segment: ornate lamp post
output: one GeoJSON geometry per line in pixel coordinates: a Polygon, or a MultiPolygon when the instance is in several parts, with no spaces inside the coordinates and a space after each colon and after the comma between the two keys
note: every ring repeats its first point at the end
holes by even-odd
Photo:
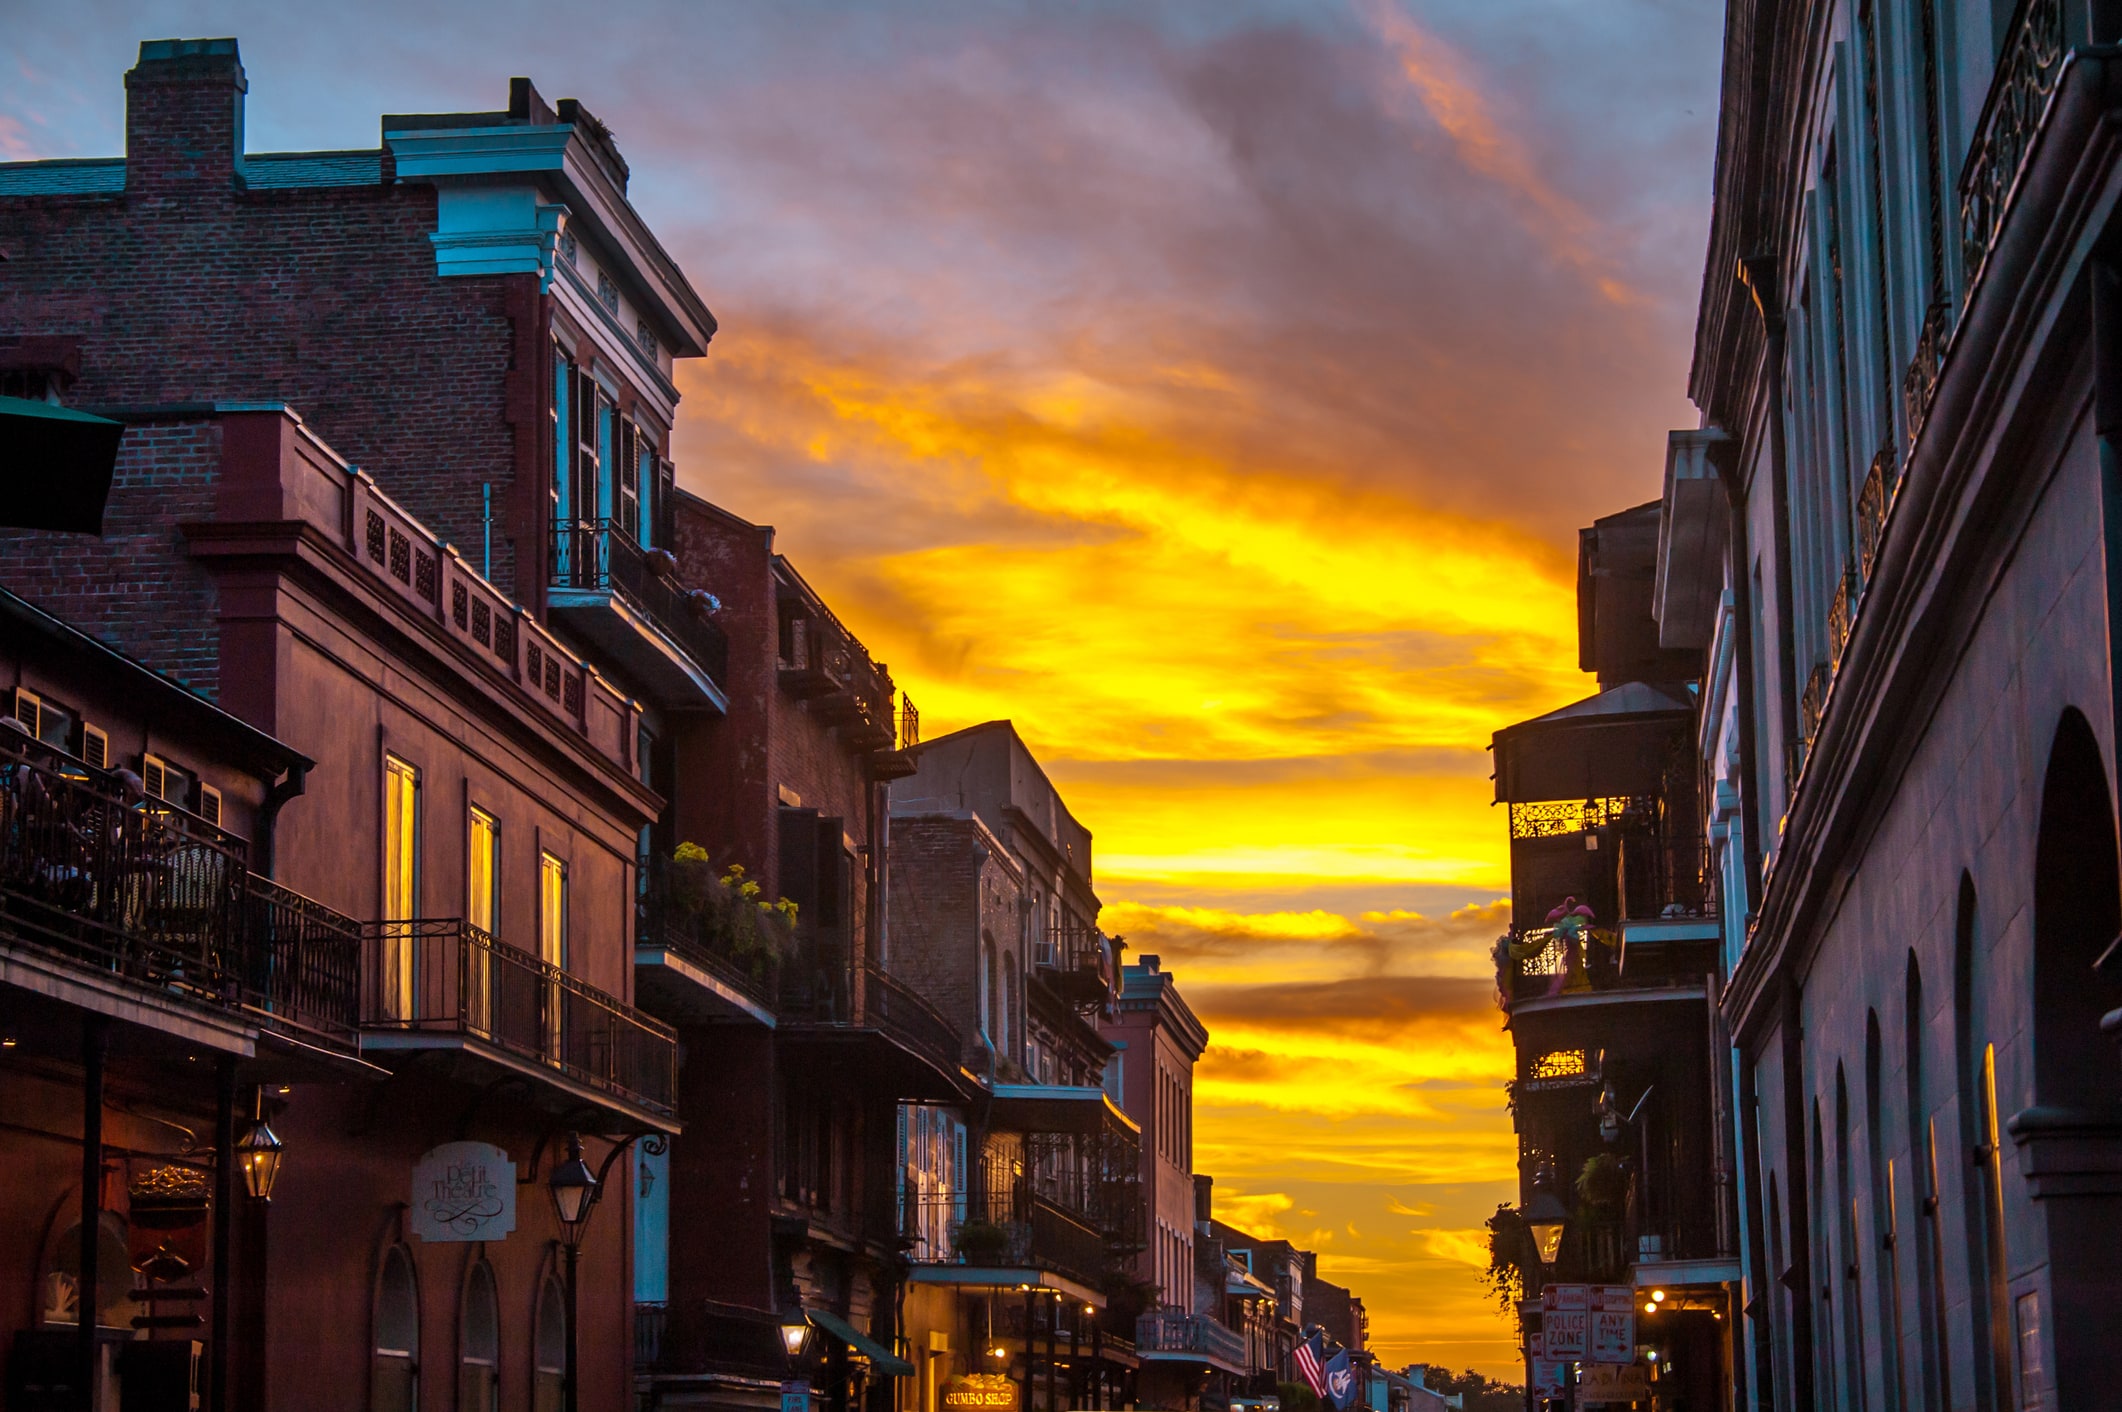
{"type": "Polygon", "coordinates": [[[565,1351],[563,1385],[563,1401],[566,1412],[577,1412],[577,1298],[579,1247],[598,1192],[599,1180],[586,1163],[579,1134],[570,1132],[568,1159],[555,1165],[547,1182],[562,1233],[565,1256],[565,1351]]]}
{"type": "Polygon", "coordinates": [[[1535,1175],[1532,1193],[1519,1212],[1533,1238],[1543,1267],[1550,1267],[1555,1263],[1570,1214],[1570,1210],[1553,1189],[1552,1170],[1544,1164],[1535,1175]]]}

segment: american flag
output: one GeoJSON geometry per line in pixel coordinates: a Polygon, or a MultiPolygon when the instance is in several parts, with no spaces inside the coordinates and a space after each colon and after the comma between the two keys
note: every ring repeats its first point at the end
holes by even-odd
{"type": "Polygon", "coordinates": [[[1322,1359],[1324,1349],[1322,1332],[1315,1327],[1294,1350],[1293,1359],[1298,1371],[1316,1396],[1323,1397],[1327,1394],[1322,1359]]]}

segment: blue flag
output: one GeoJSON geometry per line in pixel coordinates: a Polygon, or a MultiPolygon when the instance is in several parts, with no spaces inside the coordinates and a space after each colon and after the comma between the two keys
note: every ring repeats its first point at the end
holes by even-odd
{"type": "Polygon", "coordinates": [[[1358,1381],[1348,1350],[1342,1349],[1325,1363],[1324,1376],[1325,1388],[1324,1395],[1335,1412],[1349,1412],[1359,1401],[1358,1381]]]}

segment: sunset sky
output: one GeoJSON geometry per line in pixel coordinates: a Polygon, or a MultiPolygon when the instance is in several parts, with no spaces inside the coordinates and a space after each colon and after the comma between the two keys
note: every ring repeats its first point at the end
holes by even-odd
{"type": "Polygon", "coordinates": [[[1487,807],[1489,733],[1592,691],[1574,663],[1575,528],[1658,493],[1664,432],[1696,421],[1682,394],[1708,214],[1722,7],[1704,0],[1223,0],[1181,3],[374,4],[71,3],[55,10],[0,0],[10,53],[0,59],[0,160],[120,152],[124,72],[142,38],[235,34],[243,44],[252,150],[375,146],[378,113],[502,107],[515,73],[607,120],[633,168],[631,197],[721,320],[710,355],[682,370],[682,483],[762,523],[918,702],[927,735],[1005,715],[1015,721],[1093,833],[1106,928],[1162,958],[1214,1035],[1198,1076],[1197,1155],[1227,1220],[1317,1248],[1324,1273],[1365,1296],[1380,1354],[1517,1374],[1508,1328],[1479,1285],[1481,1220],[1511,1191],[1513,1145],[1500,1087],[1510,1067],[1485,953],[1508,917],[1504,819],[1487,807]]]}

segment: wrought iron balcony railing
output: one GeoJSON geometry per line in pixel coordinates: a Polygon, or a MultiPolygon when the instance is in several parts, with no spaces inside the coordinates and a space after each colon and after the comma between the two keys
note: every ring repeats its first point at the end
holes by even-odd
{"type": "Polygon", "coordinates": [[[610,519],[558,522],[552,528],[551,584],[555,587],[617,593],[635,605],[718,684],[727,682],[728,640],[723,630],[705,615],[710,604],[705,595],[686,591],[671,578],[652,567],[649,554],[610,519]]]}
{"type": "Polygon", "coordinates": [[[708,861],[657,859],[650,868],[638,902],[637,944],[666,948],[702,968],[762,1006],[774,1007],[783,969],[796,949],[792,929],[779,915],[738,894],[717,876],[708,861]]]}
{"type": "Polygon", "coordinates": [[[1084,1217],[1019,1185],[994,1192],[981,1191],[923,1196],[908,1192],[901,1205],[900,1235],[911,1242],[908,1257],[914,1264],[1048,1270],[1088,1282],[1098,1281],[1116,1262],[1117,1252],[1111,1240],[1084,1217]]]}
{"type": "Polygon", "coordinates": [[[552,1068],[576,1080],[663,1116],[674,1110],[676,1083],[676,1031],[522,949],[503,943],[461,919],[384,920],[364,926],[360,1021],[365,1031],[444,1036],[473,1040],[552,1068]]]}
{"type": "Polygon", "coordinates": [[[31,740],[0,740],[0,933],[71,965],[272,1027],[296,1030],[350,1045],[356,1021],[357,935],[351,920],[247,871],[245,841],[186,812],[138,793],[114,774],[91,768],[31,740]]]}
{"type": "Polygon", "coordinates": [[[1158,1310],[1142,1314],[1137,1320],[1135,1341],[1138,1353],[1185,1354],[1215,1360],[1240,1368],[1248,1366],[1246,1342],[1241,1334],[1208,1316],[1175,1310],[1158,1310]]]}

